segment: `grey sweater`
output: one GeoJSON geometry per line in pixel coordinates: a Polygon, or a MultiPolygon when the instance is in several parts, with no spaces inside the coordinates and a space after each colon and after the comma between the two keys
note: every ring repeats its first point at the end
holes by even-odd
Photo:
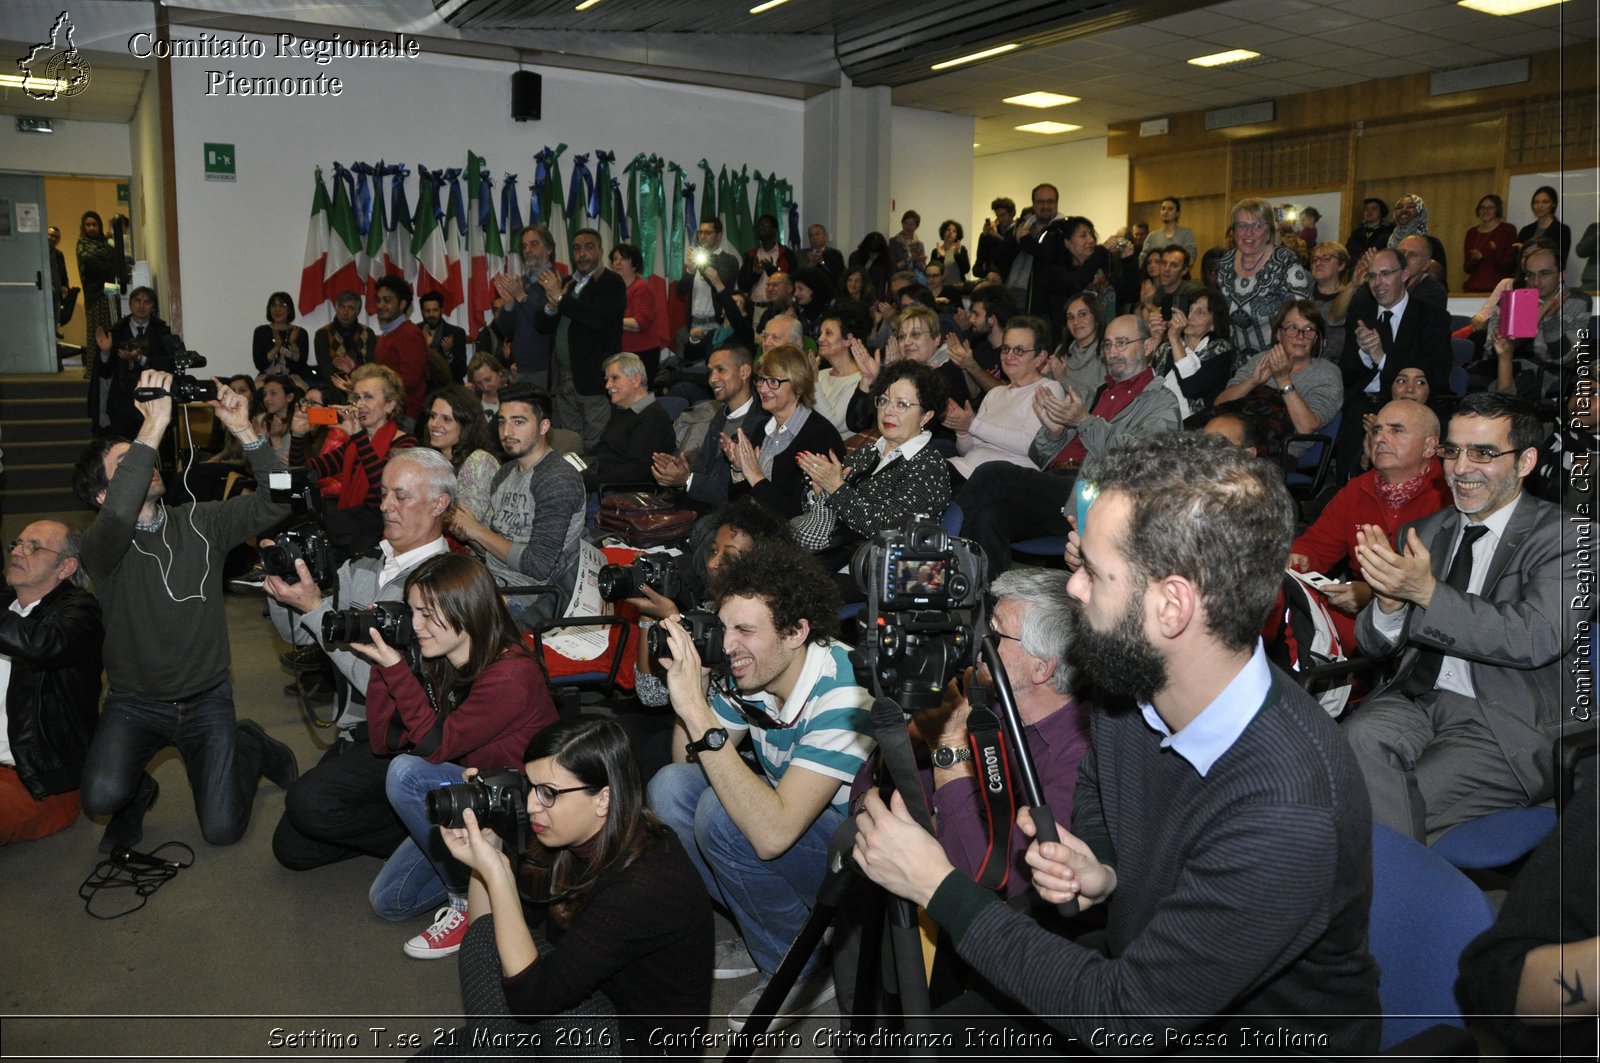
{"type": "MultiPolygon", "coordinates": [[[[206,691],[227,679],[230,660],[223,592],[223,566],[226,553],[251,535],[263,532],[290,514],[288,505],[272,502],[268,492],[260,491],[218,502],[192,503],[163,510],[164,521],[157,530],[138,530],[136,523],[158,455],[154,449],[136,441],[128,450],[107,489],[104,504],[85,536],[81,562],[94,584],[106,624],[105,661],[111,691],[169,701],[184,699],[206,691]]],[[[264,484],[268,472],[282,465],[266,442],[245,451],[257,481],[264,484]]]]}

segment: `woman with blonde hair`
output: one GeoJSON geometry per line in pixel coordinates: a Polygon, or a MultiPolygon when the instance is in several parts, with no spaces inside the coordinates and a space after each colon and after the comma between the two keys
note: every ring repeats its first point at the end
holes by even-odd
{"type": "MultiPolygon", "coordinates": [[[[741,428],[733,438],[723,436],[722,444],[737,481],[742,477],[744,491],[775,516],[790,519],[803,511],[807,478],[797,466],[799,455],[805,452],[844,454],[843,441],[831,421],[814,411],[816,371],[809,357],[797,347],[784,345],[768,350],[756,360],[752,382],[757,399],[770,418],[762,438],[753,442],[741,428]]],[[[736,482],[735,493],[741,493],[736,482]]]]}

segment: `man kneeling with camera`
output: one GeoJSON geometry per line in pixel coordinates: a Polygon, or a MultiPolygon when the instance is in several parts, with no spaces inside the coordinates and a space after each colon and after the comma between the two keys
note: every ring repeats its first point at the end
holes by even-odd
{"type": "Polygon", "coordinates": [[[338,674],[338,737],[315,767],[304,773],[286,794],[285,811],[273,838],[274,857],[287,869],[306,870],[361,854],[387,858],[408,835],[385,795],[385,778],[390,759],[383,734],[374,742],[367,725],[366,695],[372,667],[368,659],[350,650],[351,637],[365,642],[369,626],[378,626],[382,617],[351,625],[346,611],[391,609],[398,620],[407,575],[426,559],[448,552],[443,527],[457,487],[449,460],[433,450],[405,449],[392,454],[382,473],[383,538],[377,551],[355,557],[338,566],[330,599],[302,558],[293,559],[295,578],[271,574],[264,582],[274,623],[283,639],[299,644],[315,643],[327,651],[338,674]]]}
{"type": "MultiPolygon", "coordinates": [[[[735,1005],[728,1023],[740,1030],[808,914],[826,874],[828,843],[845,814],[849,783],[873,748],[868,715],[870,696],[858,683],[845,646],[835,640],[840,599],[831,578],[811,557],[792,547],[774,545],[721,567],[711,585],[718,612],[669,619],[649,632],[664,668],[676,721],[673,761],[652,779],[649,798],[661,819],[676,831],[714,898],[730,910],[745,940],[718,943],[715,976],[728,979],[761,971],[762,981],[735,1005]],[[751,772],[736,748],[748,732],[761,773],[751,772]],[[702,664],[713,670],[712,695],[707,699],[702,664]]],[[[832,997],[833,986],[819,955],[811,957],[773,1024],[784,1025],[832,997]]]]}

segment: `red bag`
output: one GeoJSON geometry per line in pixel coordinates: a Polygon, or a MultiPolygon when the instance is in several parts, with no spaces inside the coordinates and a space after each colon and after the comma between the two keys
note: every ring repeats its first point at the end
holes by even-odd
{"type": "Polygon", "coordinates": [[[699,515],[694,510],[680,507],[672,495],[635,492],[608,495],[601,500],[597,524],[601,531],[620,537],[632,546],[646,548],[674,543],[688,538],[699,515]]]}

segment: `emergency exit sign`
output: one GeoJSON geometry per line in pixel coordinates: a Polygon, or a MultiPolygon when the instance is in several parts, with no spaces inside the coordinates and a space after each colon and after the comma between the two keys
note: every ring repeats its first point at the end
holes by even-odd
{"type": "Polygon", "coordinates": [[[208,143],[204,143],[204,178],[208,181],[221,181],[232,182],[236,181],[236,164],[235,145],[230,143],[208,143]]]}

